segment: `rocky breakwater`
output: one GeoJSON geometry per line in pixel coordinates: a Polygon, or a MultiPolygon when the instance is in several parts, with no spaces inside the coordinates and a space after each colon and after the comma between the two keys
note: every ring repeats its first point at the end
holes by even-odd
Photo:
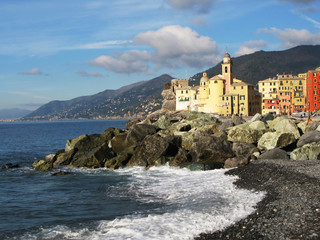
{"type": "Polygon", "coordinates": [[[237,116],[230,118],[218,118],[210,114],[191,112],[182,112],[159,110],[143,120],[132,120],[127,123],[127,129],[121,129],[109,128],[101,134],[85,135],[67,141],[65,148],[53,154],[46,156],[44,160],[33,162],[34,169],[40,171],[52,170],[61,166],[74,167],[118,169],[129,166],[140,166],[148,168],[165,164],[172,166],[205,170],[210,169],[243,166],[256,159],[285,159],[302,160],[319,158],[320,150],[320,133],[317,129],[318,122],[307,125],[305,121],[290,119],[286,117],[279,117],[274,119],[271,115],[262,116],[258,114],[247,122],[237,116]]]}

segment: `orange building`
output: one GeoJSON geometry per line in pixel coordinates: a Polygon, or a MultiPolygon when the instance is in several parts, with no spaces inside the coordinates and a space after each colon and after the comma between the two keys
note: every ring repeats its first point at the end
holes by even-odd
{"type": "Polygon", "coordinates": [[[320,109],[320,67],[319,67],[314,70],[309,70],[307,74],[306,83],[306,90],[307,106],[307,110],[312,112],[316,110],[320,109]]]}

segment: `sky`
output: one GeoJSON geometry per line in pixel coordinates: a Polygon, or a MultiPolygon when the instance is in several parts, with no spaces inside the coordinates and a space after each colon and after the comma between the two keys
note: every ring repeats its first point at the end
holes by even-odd
{"type": "Polygon", "coordinates": [[[108,89],[114,89],[143,80],[149,80],[166,73],[176,78],[188,78],[219,63],[226,51],[235,57],[261,50],[268,51],[280,51],[300,45],[320,45],[320,0],[103,0],[0,0],[0,109],[19,108],[34,110],[44,104],[54,100],[68,100],[76,97],[95,94],[108,89]]]}

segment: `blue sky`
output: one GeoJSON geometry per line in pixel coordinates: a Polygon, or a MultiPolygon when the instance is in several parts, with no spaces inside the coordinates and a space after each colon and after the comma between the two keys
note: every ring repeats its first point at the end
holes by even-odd
{"type": "Polygon", "coordinates": [[[189,77],[218,63],[226,50],[234,57],[260,50],[270,51],[287,49],[299,45],[320,45],[320,0],[144,0],[29,0],[0,0],[0,109],[19,107],[32,110],[52,100],[67,100],[75,97],[94,94],[107,89],[115,89],[138,81],[151,79],[165,73],[178,78],[189,77]]]}

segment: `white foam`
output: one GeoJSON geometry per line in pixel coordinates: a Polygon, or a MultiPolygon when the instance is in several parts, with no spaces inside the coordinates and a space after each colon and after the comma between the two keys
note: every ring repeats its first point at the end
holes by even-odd
{"type": "Polygon", "coordinates": [[[164,167],[152,168],[146,172],[143,168],[128,168],[115,171],[118,174],[129,175],[131,179],[127,194],[132,194],[139,201],[146,203],[154,202],[164,203],[167,207],[168,211],[162,214],[136,215],[132,215],[116,219],[112,221],[100,221],[97,226],[96,230],[90,232],[86,229],[79,231],[74,231],[60,227],[50,234],[51,239],[55,233],[58,236],[63,236],[67,239],[133,239],[131,240],[140,239],[191,239],[201,233],[206,232],[220,230],[228,226],[252,213],[256,204],[263,199],[265,194],[261,192],[254,192],[236,188],[233,183],[238,177],[224,175],[225,170],[201,171],[191,171],[186,169],[172,168],[164,165],[164,167]]]}

